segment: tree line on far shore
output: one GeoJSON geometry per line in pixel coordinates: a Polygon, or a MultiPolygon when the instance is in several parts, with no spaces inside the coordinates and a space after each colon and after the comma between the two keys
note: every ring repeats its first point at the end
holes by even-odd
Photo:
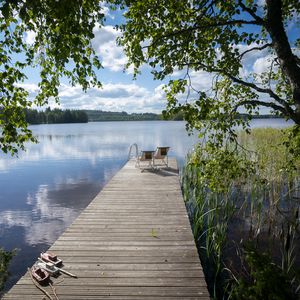
{"type": "MultiPolygon", "coordinates": [[[[56,108],[54,109],[48,108],[44,111],[40,111],[33,109],[26,109],[26,121],[30,124],[43,124],[66,123],[80,123],[108,121],[138,121],[163,120],[171,120],[176,121],[183,120],[183,116],[182,112],[169,116],[165,119],[161,114],[149,113],[137,113],[117,112],[97,110],[63,110],[56,108]]],[[[251,118],[273,118],[277,116],[271,115],[256,115],[251,118]]],[[[238,117],[243,118],[247,117],[247,115],[241,114],[238,117]]]]}
{"type": "Polygon", "coordinates": [[[55,108],[55,109],[48,108],[44,111],[40,111],[33,109],[26,109],[26,121],[30,124],[43,124],[66,123],[87,123],[88,121],[88,117],[86,113],[84,111],[80,110],[63,110],[55,108]]]}
{"type": "Polygon", "coordinates": [[[158,114],[152,113],[132,113],[130,114],[126,112],[116,112],[96,110],[63,110],[56,108],[54,109],[48,108],[44,111],[40,111],[33,109],[26,109],[26,121],[30,124],[42,124],[65,123],[82,123],[100,121],[138,121],[157,120],[161,120],[162,116],[158,114]]]}
{"type": "Polygon", "coordinates": [[[128,113],[124,111],[120,112],[105,111],[99,110],[85,110],[88,116],[88,120],[92,122],[97,121],[142,121],[159,120],[163,120],[162,115],[153,113],[128,113]]]}

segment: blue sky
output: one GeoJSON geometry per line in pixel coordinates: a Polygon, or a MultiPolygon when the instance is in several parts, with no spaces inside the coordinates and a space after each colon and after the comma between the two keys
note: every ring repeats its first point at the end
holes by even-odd
{"type": "MultiPolygon", "coordinates": [[[[104,7],[106,18],[105,26],[94,28],[95,37],[92,42],[98,56],[104,68],[97,72],[98,78],[102,84],[102,89],[94,88],[90,88],[87,92],[83,92],[80,86],[72,87],[63,79],[59,91],[60,105],[50,101],[50,107],[56,107],[74,109],[92,109],[110,111],[126,111],[130,113],[137,112],[151,112],[160,113],[164,108],[166,104],[164,93],[162,89],[164,83],[153,80],[150,70],[147,66],[142,67],[142,75],[135,80],[133,78],[132,69],[124,70],[127,59],[121,47],[117,46],[116,39],[120,34],[114,27],[118,22],[119,24],[123,14],[119,11],[111,11],[106,7],[104,7]]],[[[37,70],[31,69],[26,72],[28,78],[23,85],[30,93],[32,98],[38,90],[37,84],[39,79],[37,70]]],[[[33,32],[28,32],[25,37],[27,43],[32,43],[35,36],[33,32]]]]}
{"type": "MultiPolygon", "coordinates": [[[[124,67],[127,61],[121,47],[116,45],[116,38],[121,34],[113,26],[119,23],[122,16],[121,11],[110,11],[108,7],[104,7],[106,18],[105,26],[101,28],[97,27],[94,29],[95,37],[93,41],[93,45],[96,51],[99,56],[104,68],[98,72],[98,76],[103,85],[102,89],[92,88],[85,92],[78,86],[72,87],[66,82],[62,82],[59,92],[60,100],[60,108],[81,109],[91,109],[115,111],[140,112],[152,112],[159,113],[165,108],[166,104],[165,95],[163,89],[163,85],[168,81],[162,82],[153,80],[149,67],[143,66],[141,70],[142,74],[138,76],[136,80],[133,80],[132,71],[130,68],[124,71],[124,67]]],[[[271,62],[269,60],[270,56],[265,50],[258,53],[250,52],[244,59],[244,67],[240,72],[245,76],[254,71],[258,73],[266,71],[271,62]]],[[[196,89],[206,90],[210,88],[213,76],[204,72],[190,72],[196,89]]],[[[36,71],[30,70],[28,73],[28,80],[23,84],[29,91],[32,96],[38,90],[37,85],[38,79],[36,71]]],[[[296,26],[296,22],[292,22],[288,29],[289,36],[292,40],[297,34],[300,28],[296,26]]],[[[26,36],[27,41],[30,43],[35,36],[29,32],[26,36]]],[[[250,46],[242,45],[237,46],[242,50],[246,50],[250,46]]],[[[50,102],[50,107],[59,107],[54,102],[50,102]]],[[[180,76],[180,71],[172,77],[180,76]]],[[[258,3],[263,5],[263,0],[259,0],[258,3]]]]}

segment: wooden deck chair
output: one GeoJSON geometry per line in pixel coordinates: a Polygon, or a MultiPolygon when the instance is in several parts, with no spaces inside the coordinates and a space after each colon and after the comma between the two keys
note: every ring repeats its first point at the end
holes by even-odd
{"type": "Polygon", "coordinates": [[[154,152],[156,151],[141,151],[141,155],[139,156],[138,157],[136,165],[141,169],[144,170],[146,168],[153,168],[154,164],[154,152]],[[148,162],[148,164],[141,166],[140,162],[148,162]]]}
{"type": "Polygon", "coordinates": [[[154,154],[154,166],[155,164],[155,160],[161,160],[163,164],[165,164],[168,168],[168,152],[170,148],[171,147],[157,147],[157,148],[154,154]]]}

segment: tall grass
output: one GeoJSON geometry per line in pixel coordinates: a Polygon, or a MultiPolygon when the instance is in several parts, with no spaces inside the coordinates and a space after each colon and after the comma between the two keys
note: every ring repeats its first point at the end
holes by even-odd
{"type": "Polygon", "coordinates": [[[300,230],[299,208],[300,198],[299,163],[298,159],[291,157],[284,144],[287,132],[276,129],[254,129],[250,135],[240,131],[238,142],[240,147],[228,143],[221,149],[214,149],[206,145],[198,145],[188,157],[187,163],[182,174],[182,187],[185,199],[190,215],[195,238],[197,244],[211,294],[216,299],[228,298],[239,299],[274,299],[269,297],[275,292],[279,295],[276,299],[296,299],[299,295],[299,272],[300,260],[298,255],[300,242],[300,230]],[[266,262],[261,269],[260,262],[266,262]]]}

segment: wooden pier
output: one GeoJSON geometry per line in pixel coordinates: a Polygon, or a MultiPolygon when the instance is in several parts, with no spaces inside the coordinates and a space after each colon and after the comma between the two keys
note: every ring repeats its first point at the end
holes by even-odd
{"type": "MultiPolygon", "coordinates": [[[[129,161],[112,179],[72,224],[49,249],[63,259],[65,270],[77,274],[78,278],[71,278],[64,274],[52,280],[58,298],[55,297],[50,286],[44,288],[51,295],[52,299],[67,299],[71,300],[88,299],[113,299],[117,300],[136,299],[179,299],[200,300],[209,299],[208,292],[181,192],[179,181],[177,165],[175,159],[169,159],[169,168],[161,168],[155,171],[147,170],[143,172],[136,168],[134,161],[129,161]]],[[[33,300],[49,299],[33,284],[28,272],[17,283],[2,299],[27,299],[33,300]]]]}

